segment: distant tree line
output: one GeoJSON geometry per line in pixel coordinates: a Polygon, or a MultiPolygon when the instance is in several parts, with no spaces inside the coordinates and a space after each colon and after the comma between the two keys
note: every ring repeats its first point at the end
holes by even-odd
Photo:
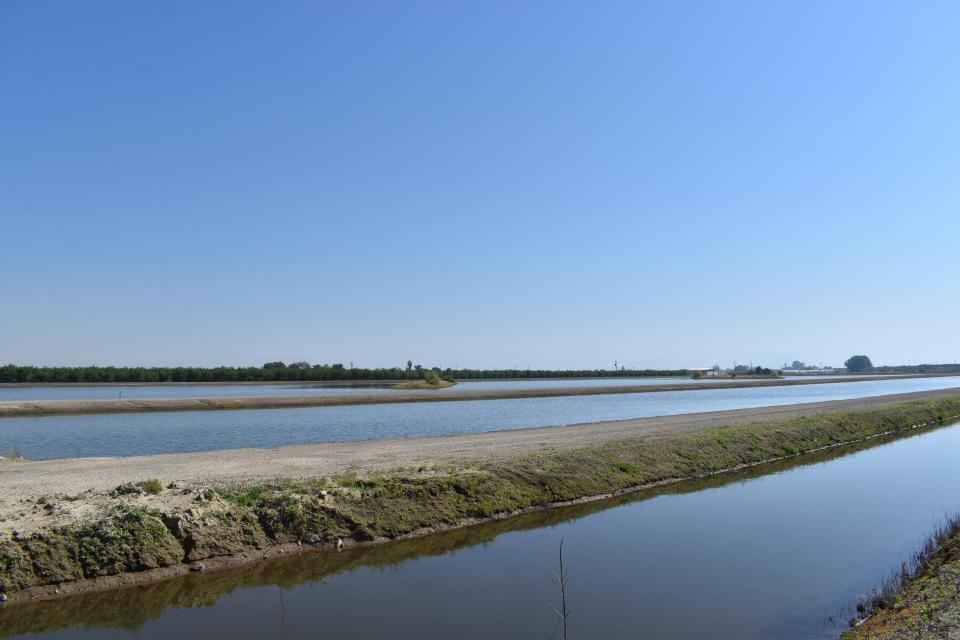
{"type": "Polygon", "coordinates": [[[313,365],[302,361],[289,364],[278,361],[267,363],[261,367],[101,367],[97,366],[75,367],[44,367],[22,366],[10,364],[0,367],[0,383],[132,383],[177,382],[246,382],[269,381],[285,382],[391,380],[423,380],[428,372],[434,372],[444,379],[538,378],[619,377],[674,376],[687,375],[687,370],[627,370],[561,370],[507,369],[497,370],[428,368],[410,363],[406,368],[347,368],[342,363],[313,365]]]}
{"type": "Polygon", "coordinates": [[[820,369],[827,368],[831,367],[822,367],[817,365],[809,364],[809,365],[802,361],[796,360],[789,364],[785,363],[782,368],[791,370],[800,371],[814,371],[820,369]]]}
{"type": "Polygon", "coordinates": [[[753,367],[745,365],[736,365],[731,373],[735,375],[745,374],[750,375],[771,375],[780,372],[765,367],[759,366],[753,367]]]}
{"type": "Polygon", "coordinates": [[[873,372],[884,373],[960,373],[960,363],[953,363],[949,364],[925,364],[911,365],[889,366],[878,366],[873,368],[873,372]]]}

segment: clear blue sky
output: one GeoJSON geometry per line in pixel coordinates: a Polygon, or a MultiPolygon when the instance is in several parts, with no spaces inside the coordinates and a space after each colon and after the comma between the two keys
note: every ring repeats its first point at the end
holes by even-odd
{"type": "Polygon", "coordinates": [[[960,4],[859,2],[126,2],[7,0],[0,13],[0,361],[27,364],[257,364],[274,358],[392,366],[410,358],[428,365],[498,367],[690,366],[752,361],[775,366],[793,358],[834,363],[861,351],[882,363],[960,359],[960,45],[960,4]]]}

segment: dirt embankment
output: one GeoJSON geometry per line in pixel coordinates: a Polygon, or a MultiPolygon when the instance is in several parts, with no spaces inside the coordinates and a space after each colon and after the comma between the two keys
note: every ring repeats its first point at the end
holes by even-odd
{"type": "MultiPolygon", "coordinates": [[[[0,586],[14,599],[54,596],[116,583],[116,579],[145,581],[188,571],[190,567],[263,557],[266,551],[309,545],[334,548],[407,537],[685,479],[704,476],[893,433],[942,424],[960,416],[960,393],[915,394],[783,408],[674,417],[656,433],[631,421],[603,424],[578,444],[569,442],[592,425],[529,430],[504,451],[495,442],[513,432],[408,440],[406,448],[383,450],[384,442],[355,443],[354,467],[342,472],[342,462],[319,456],[314,463],[270,471],[269,453],[252,449],[254,472],[272,476],[268,482],[225,471],[215,457],[206,463],[205,486],[170,481],[168,462],[198,464],[197,456],[226,453],[244,458],[238,451],[138,458],[139,471],[163,480],[129,481],[104,491],[102,473],[125,459],[10,463],[2,466],[2,486],[19,485],[20,499],[7,502],[0,525],[7,536],[0,543],[0,586]],[[69,478],[59,487],[89,487],[77,493],[57,492],[61,472],[69,478]],[[416,449],[426,440],[432,442],[426,457],[416,449]]],[[[297,457],[293,447],[274,451],[274,462],[297,457]]]]}
{"type": "MultiPolygon", "coordinates": [[[[683,383],[655,385],[606,386],[474,391],[466,390],[444,390],[429,394],[426,390],[385,392],[381,393],[321,394],[298,396],[255,396],[233,397],[46,400],[20,400],[0,402],[0,418],[54,415],[180,411],[316,407],[328,406],[511,399],[618,394],[648,393],[668,391],[696,391],[750,387],[791,386],[853,382],[876,381],[875,377],[797,380],[753,380],[740,382],[683,383]]],[[[909,377],[943,377],[939,374],[925,374],[914,376],[901,376],[897,379],[909,377]]]]}
{"type": "Polygon", "coordinates": [[[954,515],[941,524],[927,539],[923,547],[904,563],[899,572],[893,574],[877,589],[859,602],[857,613],[868,617],[850,622],[855,626],[841,636],[843,640],[892,640],[922,638],[960,638],[960,517],[954,515]]]}

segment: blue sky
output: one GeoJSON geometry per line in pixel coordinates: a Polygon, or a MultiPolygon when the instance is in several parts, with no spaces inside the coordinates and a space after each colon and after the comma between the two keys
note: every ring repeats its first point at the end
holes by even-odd
{"type": "Polygon", "coordinates": [[[404,2],[10,2],[0,9],[0,361],[33,364],[256,364],[276,358],[375,366],[415,362],[466,367],[512,367],[697,366],[751,361],[776,366],[794,358],[835,364],[860,351],[883,363],[960,360],[960,221],[960,46],[960,5],[953,2],[404,2]]]}

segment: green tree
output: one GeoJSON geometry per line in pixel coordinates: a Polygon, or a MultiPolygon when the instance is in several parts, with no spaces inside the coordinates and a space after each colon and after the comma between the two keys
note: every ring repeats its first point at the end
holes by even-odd
{"type": "Polygon", "coordinates": [[[869,370],[873,368],[873,365],[869,357],[865,355],[854,355],[845,361],[845,367],[852,372],[860,372],[869,370]]]}

